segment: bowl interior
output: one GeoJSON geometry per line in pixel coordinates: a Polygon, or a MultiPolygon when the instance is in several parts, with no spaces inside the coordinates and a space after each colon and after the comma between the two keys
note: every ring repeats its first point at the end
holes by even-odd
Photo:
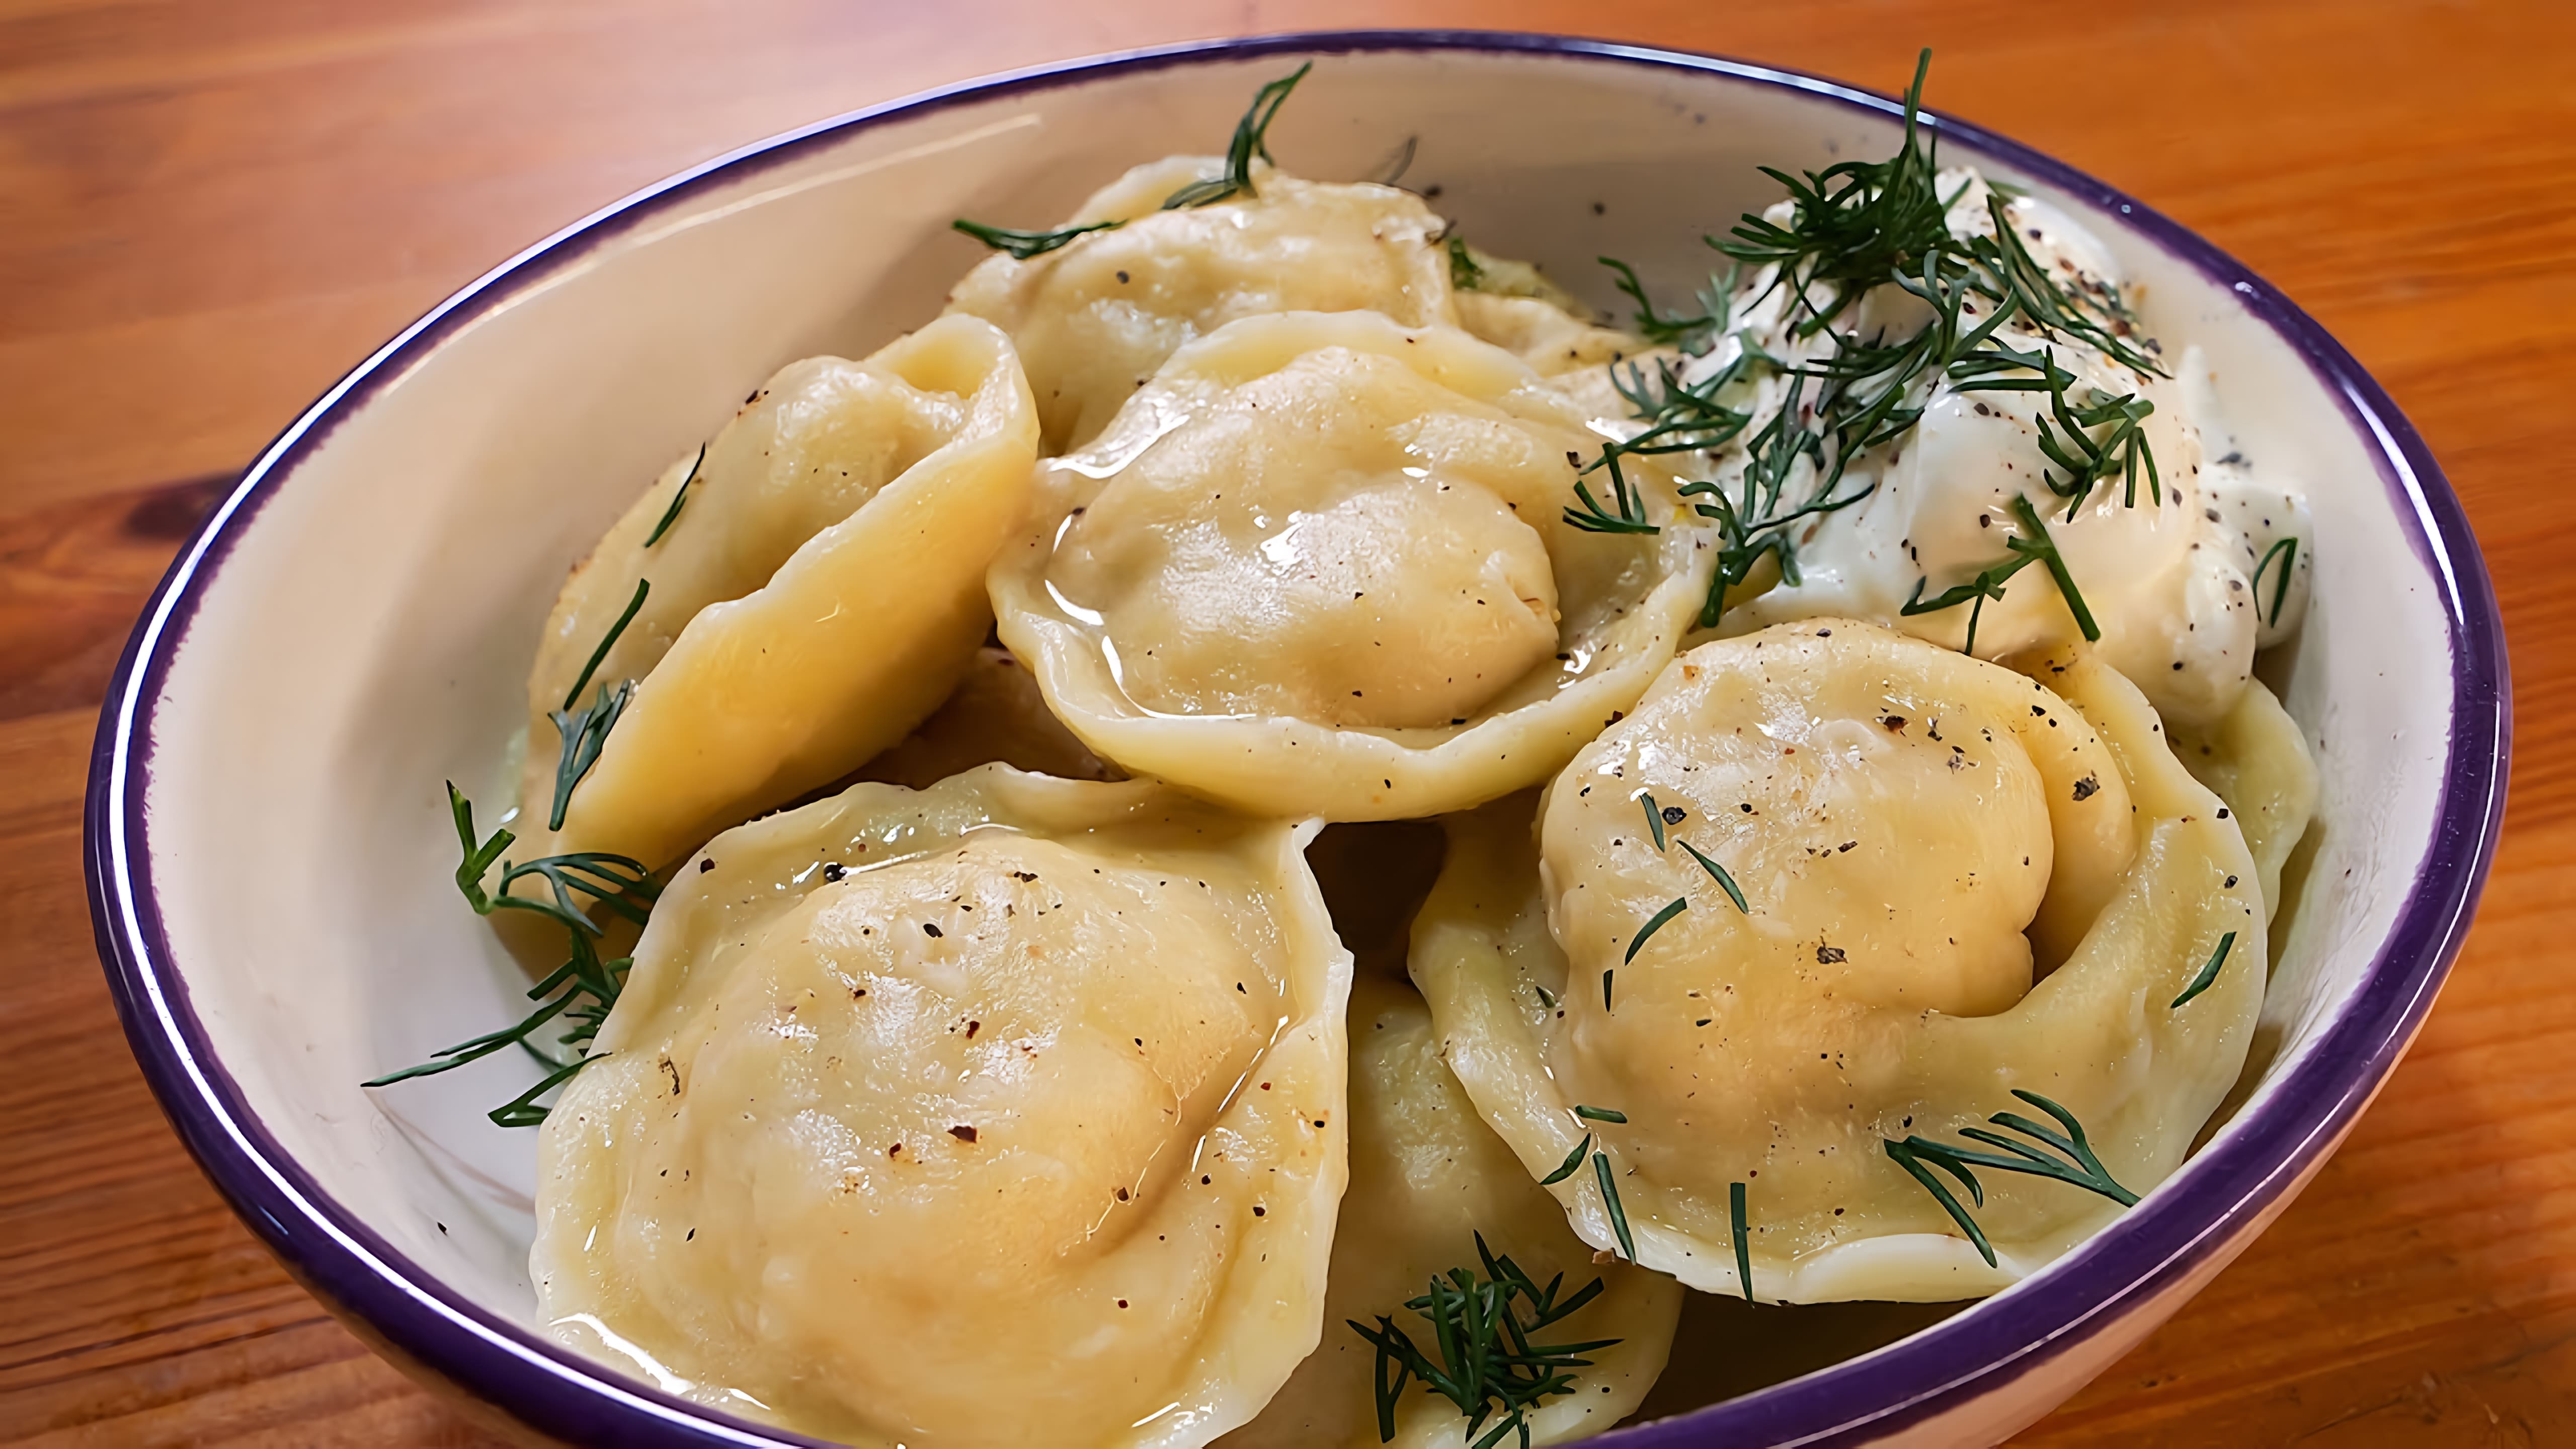
{"type": "MultiPolygon", "coordinates": [[[[432,322],[286,444],[218,531],[147,674],[143,827],[134,864],[165,941],[162,968],[203,1036],[201,1061],[330,1204],[466,1307],[524,1326],[536,1306],[526,1270],[535,1134],[493,1128],[481,1114],[536,1080],[537,1067],[514,1054],[378,1093],[358,1082],[518,1016],[526,979],[449,884],[458,854],[440,784],[453,779],[495,823],[509,801],[502,745],[519,722],[536,629],[565,571],[657,471],[712,431],[773,367],[817,351],[859,356],[934,315],[947,285],[983,253],[949,219],[1044,227],[1126,166],[1176,149],[1220,150],[1250,92],[1298,59],[1276,54],[1147,65],[963,97],[809,137],[682,181],[538,251],[432,322]]],[[[1943,150],[2067,205],[2106,239],[2134,281],[2151,332],[2202,346],[2228,394],[2238,447],[2306,483],[2316,515],[2315,599],[2300,641],[2267,664],[2318,752],[2324,792],[2295,914],[2275,930],[2276,966],[2250,1091],[2221,1136],[2257,1129],[2273,1082],[2304,1057],[2371,970],[2435,840],[2455,687],[2443,581],[2414,506],[2392,486],[2385,445],[2242,295],[2101,204],[1955,141],[1943,150]]],[[[1626,257],[1667,297],[1685,297],[1715,259],[1699,239],[1778,195],[1756,164],[1816,167],[1893,148],[1895,123],[1834,93],[1612,58],[1389,49],[1322,55],[1272,137],[1281,164],[1321,179],[1385,176],[1411,148],[1405,178],[1489,251],[1532,258],[1596,304],[1616,303],[1596,256],[1626,257]]]]}

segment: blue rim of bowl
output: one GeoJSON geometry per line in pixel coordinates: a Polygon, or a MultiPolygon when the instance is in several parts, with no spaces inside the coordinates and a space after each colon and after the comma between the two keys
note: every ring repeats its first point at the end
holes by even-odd
{"type": "MultiPolygon", "coordinates": [[[[180,553],[127,642],[103,710],[87,788],[85,852],[95,934],[130,1045],[166,1114],[222,1193],[296,1276],[411,1367],[481,1395],[541,1432],[569,1441],[644,1447],[821,1443],[753,1424],[636,1384],[462,1298],[370,1231],[279,1148],[217,1060],[170,958],[152,885],[145,814],[153,711],[197,600],[252,515],[331,428],[443,339],[607,240],[708,186],[728,183],[867,126],[954,106],[1165,68],[1284,55],[1457,52],[1560,58],[1671,70],[1832,100],[1877,118],[1900,114],[1897,101],[1813,76],[1734,60],[1579,38],[1473,31],[1341,31],[1193,43],[1066,62],[971,81],[852,112],[739,149],[623,199],[526,250],[445,301],[352,371],[272,442],[180,553]]],[[[2168,218],[2059,161],[1968,123],[1932,115],[1938,135],[2097,206],[2232,292],[2301,353],[2370,444],[2444,608],[2452,648],[2454,705],[2442,797],[2420,877],[2358,992],[2264,1098],[2176,1175],[2179,1190],[2158,1192],[2041,1275],[1953,1319],[1867,1355],[1685,1415],[1615,1432],[1614,1441],[1640,1449],[1719,1443],[1854,1445],[1933,1420],[2066,1354],[2119,1315],[2178,1286],[2320,1163],[2372,1097],[2420,1026],[2471,919],[2501,827],[2510,749],[2510,694],[2500,615],[2459,500],[2418,435],[2382,389],[2324,329],[2246,268],[2168,218]]]]}

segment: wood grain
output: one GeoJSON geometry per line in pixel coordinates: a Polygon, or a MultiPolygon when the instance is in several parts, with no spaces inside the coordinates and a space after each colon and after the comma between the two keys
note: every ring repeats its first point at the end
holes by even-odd
{"type": "Polygon", "coordinates": [[[1188,37],[1337,25],[1461,25],[1596,33],[1773,61],[1887,87],[1933,42],[1939,102],[2115,181],[2232,250],[2315,312],[2390,387],[2452,473],[2487,549],[2515,647],[2521,741],[2506,844],[2476,932],[2426,1035],[2347,1146],[2279,1225],[2160,1334],[2022,1442],[2033,1445],[2265,1444],[2474,1446],[2576,1443],[2576,996],[2559,981],[2576,914],[2576,701],[2576,576],[2554,557],[2576,520],[2559,433],[2576,367],[2576,8],[2548,0],[2243,0],[2067,9],[1978,0],[1837,0],[1798,6],[1647,0],[1613,8],[1565,0],[887,4],[882,0],[400,0],[358,7],[327,0],[0,0],[0,521],[0,1088],[0,1440],[49,1445],[465,1445],[487,1441],[363,1349],[285,1279],[191,1169],[130,1064],[93,957],[79,871],[79,799],[95,704],[128,622],[195,513],[305,402],[412,317],[521,245],[657,176],[777,129],[947,80],[1054,58],[1188,37]]]}

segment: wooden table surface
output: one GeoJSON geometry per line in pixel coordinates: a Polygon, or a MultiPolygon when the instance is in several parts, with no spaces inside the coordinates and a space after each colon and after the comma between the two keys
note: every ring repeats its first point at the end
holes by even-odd
{"type": "Polygon", "coordinates": [[[678,167],[799,122],[982,72],[1135,45],[1256,31],[1397,23],[1583,32],[1737,55],[1894,89],[1921,43],[1936,45],[1935,103],[2064,157],[2178,217],[2279,284],[2351,347],[2418,424],[2467,501],[2513,636],[2521,737],[2508,830],[2477,928],[2421,1041],[2347,1145],[2279,1224],[2161,1333],[2021,1442],[2034,1445],[2526,1445],[2576,1442],[2576,993],[2561,982],[2576,935],[2576,747],[2559,627],[2576,626],[2576,570],[2548,555],[2576,526],[2566,427],[2576,367],[2576,8],[2558,0],[2227,0],[2047,7],[1992,0],[1833,0],[1829,3],[1261,0],[744,0],[385,0],[0,0],[0,881],[0,1440],[50,1445],[481,1445],[481,1432],[378,1361],[288,1280],[197,1175],[128,1057],[94,955],[79,863],[81,786],[96,705],[136,609],[203,508],[280,426],[399,326],[528,241],[678,167]]]}

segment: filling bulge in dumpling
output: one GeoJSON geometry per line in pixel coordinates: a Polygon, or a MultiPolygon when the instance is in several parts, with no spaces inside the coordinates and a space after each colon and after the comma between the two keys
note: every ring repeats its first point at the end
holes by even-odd
{"type": "Polygon", "coordinates": [[[610,530],[566,584],[546,624],[529,684],[529,732],[520,799],[529,852],[608,850],[658,867],[730,824],[840,777],[899,739],[935,707],[966,670],[991,621],[981,576],[996,550],[1021,524],[1036,447],[1035,413],[1007,337],[974,318],[944,318],[858,362],[816,357],[782,368],[698,454],[676,463],[610,530]]]}
{"type": "Polygon", "coordinates": [[[1414,193],[1378,184],[1307,182],[1255,160],[1250,193],[1206,205],[1162,209],[1176,192],[1225,173],[1222,158],[1177,156],[1139,166],[1083,204],[1066,227],[1121,223],[1026,260],[996,254],[978,265],[952,290],[948,310],[986,318],[1012,334],[1028,372],[1051,452],[1089,443],[1178,348],[1236,318],[1289,311],[1373,311],[1413,327],[1454,321],[1441,219],[1414,193]]]}
{"type": "MultiPolygon", "coordinates": [[[[1177,354],[1092,448],[1060,460],[1041,480],[1031,533],[996,563],[991,586],[1004,642],[1035,667],[1053,710],[1100,755],[1256,812],[1395,819],[1456,809],[1542,779],[1638,694],[1671,651],[1703,588],[1707,557],[1689,528],[1641,534],[1585,533],[1566,522],[1565,506],[1592,444],[1566,403],[1516,358],[1451,328],[1407,329],[1368,313],[1295,313],[1237,321],[1177,354]]],[[[1677,510],[1668,477],[1633,463],[1626,474],[1647,514],[1670,524],[1677,510]]]]}
{"type": "Polygon", "coordinates": [[[1193,1446],[1248,1420],[1315,1345],[1334,1213],[1346,1171],[1344,1018],[1349,969],[1299,855],[1313,827],[1237,821],[1155,785],[1052,781],[992,765],[920,793],[876,784],[718,836],[660,900],[591,1064],[571,1082],[543,1129],[535,1270],[544,1316],[571,1343],[706,1401],[860,1444],[1193,1446]]]}
{"type": "MultiPolygon", "coordinates": [[[[1665,1365],[1683,1294],[1672,1279],[1625,1264],[1594,1264],[1592,1249],[1574,1236],[1559,1209],[1481,1119],[1443,1060],[1427,1007],[1407,984],[1362,976],[1354,983],[1351,1011],[1351,1161],[1325,1302],[1323,1342],[1253,1423],[1225,1438],[1227,1449],[1395,1444],[1421,1449],[1462,1443],[1470,1414],[1416,1378],[1398,1398],[1393,1439],[1382,1441],[1376,1388],[1396,1381],[1402,1360],[1362,1336],[1353,1323],[1383,1335],[1389,1323],[1433,1366],[1462,1381],[1478,1370],[1495,1379],[1545,1374],[1535,1363],[1552,1346],[1585,1345],[1563,1391],[1541,1396],[1522,1411],[1533,1445],[1563,1442],[1606,1431],[1638,1406],[1665,1365]],[[1498,1264],[1527,1280],[1506,1302],[1532,1349],[1517,1355],[1506,1338],[1483,1357],[1448,1350],[1433,1315],[1445,1314],[1450,1341],[1463,1342],[1468,1305],[1455,1299],[1414,1307],[1438,1279],[1454,1295],[1459,1272],[1483,1286],[1495,1283],[1498,1264]]],[[[1474,1438],[1512,1419],[1499,1391],[1475,1405],[1486,1414],[1474,1438]]]]}
{"type": "Polygon", "coordinates": [[[1607,732],[1549,786],[1533,848],[1522,817],[1498,806],[1458,827],[1444,879],[1416,922],[1413,964],[1466,1088],[1528,1169],[1553,1171],[1587,1133],[1607,1163],[1621,1219],[1591,1173],[1554,1188],[1584,1238],[1704,1288],[1739,1291],[1739,1250],[1765,1300],[1949,1299],[1996,1290],[2043,1265],[2172,1172],[2241,1069],[2265,977],[2262,901],[2251,855],[2224,805],[2182,770],[2134,687],[2082,650],[2018,660],[2036,679],[1856,620],[1823,620],[1702,646],[1679,657],[1629,718],[1607,732]],[[2081,1123],[2110,1191],[1976,1166],[1982,1205],[1934,1159],[2005,1114],[2056,1132],[2051,1111],[2026,1091],[2081,1123]],[[1905,1165],[1910,1156],[1962,1203],[1958,1218],[1905,1165]]]}

